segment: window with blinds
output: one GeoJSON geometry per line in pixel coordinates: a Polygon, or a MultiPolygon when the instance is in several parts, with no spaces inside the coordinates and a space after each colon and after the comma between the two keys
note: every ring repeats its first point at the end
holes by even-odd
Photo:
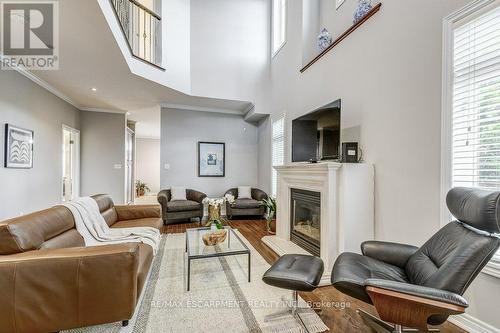
{"type": "Polygon", "coordinates": [[[453,36],[453,75],[452,124],[452,186],[475,187],[496,190],[500,190],[500,6],[454,28],[453,36]]]}
{"type": "MultiPolygon", "coordinates": [[[[284,165],[285,155],[285,116],[283,115],[278,118],[274,119],[272,123],[272,165],[275,166],[284,165]]],[[[277,172],[273,167],[272,172],[272,196],[276,197],[277,191],[277,172]]]]}
{"type": "Polygon", "coordinates": [[[272,56],[275,56],[284,44],[286,40],[286,0],[272,0],[272,56]]]}

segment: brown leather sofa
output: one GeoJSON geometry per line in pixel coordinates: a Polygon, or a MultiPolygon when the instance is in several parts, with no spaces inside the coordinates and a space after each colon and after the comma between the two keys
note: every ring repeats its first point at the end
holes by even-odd
{"type": "MultiPolygon", "coordinates": [[[[0,305],[0,333],[29,333],[56,332],[61,330],[121,321],[125,324],[132,316],[153,260],[152,248],[148,245],[139,243],[128,243],[112,245],[85,247],[83,239],[75,228],[75,223],[71,212],[63,206],[56,206],[48,209],[5,221],[0,224],[0,294],[2,298],[0,305]]],[[[156,205],[132,206],[115,206],[108,195],[98,195],[93,197],[97,202],[102,215],[111,228],[146,226],[161,228],[162,224],[160,207],[156,205]]]]}
{"type": "Polygon", "coordinates": [[[159,191],[157,198],[162,208],[162,217],[165,225],[183,222],[192,218],[196,218],[203,219],[203,200],[207,197],[205,193],[190,189],[186,189],[186,198],[187,200],[171,201],[171,193],[170,189],[159,191]]]}

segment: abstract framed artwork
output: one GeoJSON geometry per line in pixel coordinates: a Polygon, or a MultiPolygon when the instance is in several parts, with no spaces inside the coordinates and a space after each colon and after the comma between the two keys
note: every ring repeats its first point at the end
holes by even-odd
{"type": "Polygon", "coordinates": [[[225,143],[211,142],[198,142],[198,177],[225,177],[225,143]]]}
{"type": "Polygon", "coordinates": [[[17,127],[9,124],[5,124],[4,168],[15,168],[26,169],[33,168],[33,143],[34,133],[33,131],[17,127]]]}

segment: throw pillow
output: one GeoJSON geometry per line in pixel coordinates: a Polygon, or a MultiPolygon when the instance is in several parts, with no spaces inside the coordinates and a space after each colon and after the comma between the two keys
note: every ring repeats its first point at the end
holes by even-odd
{"type": "Polygon", "coordinates": [[[249,186],[239,186],[238,189],[238,199],[252,199],[251,192],[251,187],[249,186]]]}
{"type": "Polygon", "coordinates": [[[171,201],[178,201],[187,200],[186,193],[186,188],[184,187],[171,186],[171,201]]]}

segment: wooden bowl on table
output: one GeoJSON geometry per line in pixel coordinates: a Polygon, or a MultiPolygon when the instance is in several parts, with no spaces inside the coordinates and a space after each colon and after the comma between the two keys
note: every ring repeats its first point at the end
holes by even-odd
{"type": "Polygon", "coordinates": [[[214,246],[224,242],[227,237],[227,230],[223,229],[222,230],[218,230],[214,232],[208,233],[203,235],[202,238],[203,241],[206,246],[214,246]]]}

